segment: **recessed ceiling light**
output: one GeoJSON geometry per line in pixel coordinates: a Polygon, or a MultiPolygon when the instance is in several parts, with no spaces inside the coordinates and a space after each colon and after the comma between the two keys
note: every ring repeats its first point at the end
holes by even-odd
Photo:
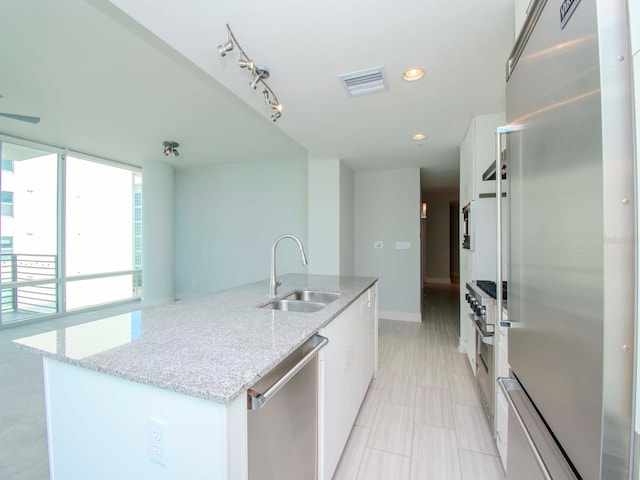
{"type": "Polygon", "coordinates": [[[415,81],[421,79],[424,75],[424,70],[416,67],[417,68],[412,68],[407,70],[403,73],[402,78],[407,81],[415,81]]]}
{"type": "Polygon", "coordinates": [[[414,134],[412,137],[412,139],[417,141],[418,140],[424,140],[426,137],[426,135],[422,134],[414,134]]]}

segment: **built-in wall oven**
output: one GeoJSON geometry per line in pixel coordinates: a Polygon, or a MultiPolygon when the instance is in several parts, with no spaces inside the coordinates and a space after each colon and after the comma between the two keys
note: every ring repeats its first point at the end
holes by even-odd
{"type": "MultiPolygon", "coordinates": [[[[496,315],[496,285],[494,281],[478,280],[466,284],[467,292],[465,297],[470,309],[469,318],[475,328],[476,336],[476,377],[484,409],[491,425],[494,425],[495,409],[495,392],[496,378],[494,364],[494,338],[496,315]]],[[[503,282],[503,299],[506,298],[506,282],[503,282]]]]}

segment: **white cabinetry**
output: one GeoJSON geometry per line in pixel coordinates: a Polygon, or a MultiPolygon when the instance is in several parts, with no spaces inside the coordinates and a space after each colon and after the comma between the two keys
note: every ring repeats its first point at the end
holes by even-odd
{"type": "MultiPolygon", "coordinates": [[[[505,113],[479,115],[472,118],[460,148],[460,209],[471,203],[469,232],[471,237],[471,243],[474,248],[477,244],[477,233],[488,230],[494,232],[496,228],[494,214],[493,219],[493,225],[478,225],[478,213],[480,208],[484,208],[488,200],[480,197],[486,195],[495,194],[496,185],[495,181],[482,181],[482,175],[491,165],[495,159],[495,128],[505,123],[505,113]]],[[[470,249],[465,249],[460,246],[460,350],[465,349],[470,363],[475,372],[475,330],[468,317],[469,310],[464,297],[467,282],[477,279],[477,273],[483,273],[483,279],[490,280],[490,276],[484,272],[485,257],[478,257],[479,253],[476,248],[470,249]],[[477,271],[479,265],[481,272],[477,271]]],[[[463,238],[463,227],[461,214],[460,233],[460,238],[463,238]]],[[[491,211],[496,211],[494,206],[491,211]]],[[[481,246],[487,243],[481,242],[481,246]]],[[[492,274],[495,275],[495,267],[492,274]]]]}
{"type": "Polygon", "coordinates": [[[319,388],[319,446],[318,479],[330,480],[335,470],[370,382],[377,369],[377,283],[363,294],[352,304],[319,333],[329,339],[329,343],[319,354],[320,365],[319,388]]]}

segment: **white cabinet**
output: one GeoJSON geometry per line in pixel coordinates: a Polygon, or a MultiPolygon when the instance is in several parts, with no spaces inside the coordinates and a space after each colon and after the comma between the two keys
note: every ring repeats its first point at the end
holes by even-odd
{"type": "MultiPolygon", "coordinates": [[[[460,209],[475,198],[475,185],[473,180],[474,150],[474,129],[472,129],[471,124],[460,146],[460,209]]],[[[463,236],[461,233],[460,237],[462,240],[463,236]]],[[[472,124],[476,120],[472,119],[472,124]]]]}
{"type": "Polygon", "coordinates": [[[350,306],[319,333],[329,339],[329,343],[320,353],[319,401],[318,478],[327,480],[331,479],[342,453],[352,427],[371,380],[377,369],[377,283],[363,294],[350,306]]]}
{"type": "Polygon", "coordinates": [[[475,117],[470,126],[474,128],[474,179],[476,186],[476,198],[482,194],[495,194],[496,188],[495,181],[483,181],[482,176],[495,160],[495,129],[505,123],[505,113],[499,113],[484,115],[479,115],[475,117]]]}

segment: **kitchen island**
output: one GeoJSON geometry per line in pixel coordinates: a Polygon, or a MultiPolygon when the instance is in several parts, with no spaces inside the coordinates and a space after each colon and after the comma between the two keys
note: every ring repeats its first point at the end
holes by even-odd
{"type": "MultiPolygon", "coordinates": [[[[375,324],[369,336],[375,341],[372,372],[377,364],[377,302],[370,301],[376,290],[376,278],[305,275],[287,275],[278,297],[285,297],[294,290],[307,288],[342,293],[338,298],[317,312],[301,313],[258,308],[270,302],[268,281],[262,281],[210,295],[96,321],[17,340],[17,347],[43,354],[49,449],[52,478],[67,479],[84,478],[247,479],[247,390],[317,332],[329,331],[330,343],[336,321],[350,311],[354,323],[363,318],[365,307],[375,308],[375,324]],[[159,427],[164,436],[161,462],[150,460],[150,422],[159,427]]],[[[320,375],[320,436],[323,431],[323,387],[332,381],[320,375]]],[[[322,458],[323,447],[321,439],[319,449],[322,458]]]]}

